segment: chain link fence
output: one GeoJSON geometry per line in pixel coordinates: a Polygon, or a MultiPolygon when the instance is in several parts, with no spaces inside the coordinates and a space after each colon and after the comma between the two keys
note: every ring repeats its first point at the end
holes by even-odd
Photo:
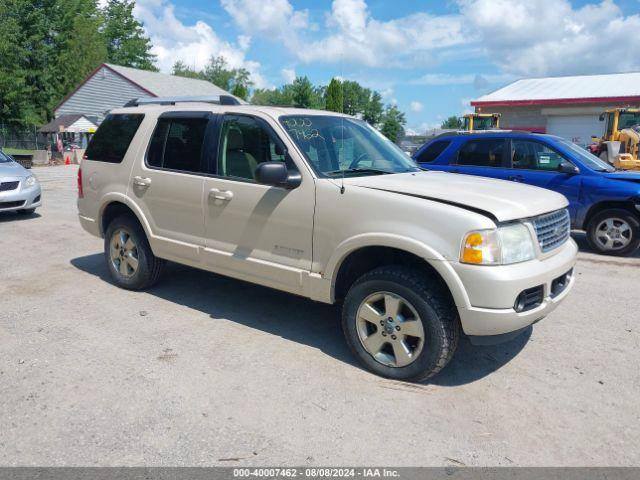
{"type": "Polygon", "coordinates": [[[38,126],[19,128],[0,123],[0,149],[5,150],[10,149],[19,150],[33,150],[46,149],[47,145],[47,138],[46,134],[38,133],[38,126]]]}

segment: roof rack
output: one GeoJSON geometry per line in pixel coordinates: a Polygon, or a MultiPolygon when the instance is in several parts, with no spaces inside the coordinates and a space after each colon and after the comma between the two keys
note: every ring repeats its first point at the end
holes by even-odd
{"type": "Polygon", "coordinates": [[[165,97],[146,97],[133,99],[126,103],[123,107],[133,107],[143,105],[149,105],[153,104],[164,105],[175,105],[179,103],[209,103],[219,105],[239,105],[241,104],[240,100],[233,96],[229,95],[219,95],[217,96],[187,96],[165,97]]]}

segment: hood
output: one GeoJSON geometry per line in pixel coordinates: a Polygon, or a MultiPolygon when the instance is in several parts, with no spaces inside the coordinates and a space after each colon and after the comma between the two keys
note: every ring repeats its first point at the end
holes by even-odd
{"type": "Polygon", "coordinates": [[[29,172],[23,167],[19,164],[15,162],[2,162],[0,165],[0,181],[5,177],[23,177],[28,176],[29,172]]]}
{"type": "Polygon", "coordinates": [[[424,198],[430,200],[450,204],[483,214],[500,222],[530,217],[564,208],[569,204],[565,197],[549,190],[508,181],[443,172],[427,171],[423,172],[346,178],[344,184],[393,192],[398,194],[424,198]]]}
{"type": "Polygon", "coordinates": [[[628,181],[636,183],[640,183],[640,172],[636,171],[615,171],[617,172],[604,173],[600,174],[604,177],[609,179],[618,180],[628,181]]]}

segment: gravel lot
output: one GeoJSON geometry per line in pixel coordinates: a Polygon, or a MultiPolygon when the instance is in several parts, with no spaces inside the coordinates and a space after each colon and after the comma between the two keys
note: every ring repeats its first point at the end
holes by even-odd
{"type": "Polygon", "coordinates": [[[162,283],[147,293],[122,291],[109,283],[100,240],[83,233],[76,218],[75,166],[33,169],[43,184],[44,207],[29,219],[0,213],[0,465],[379,465],[383,466],[470,465],[640,466],[640,351],[640,257],[621,259],[589,254],[582,238],[576,288],[565,303],[524,337],[496,347],[474,347],[464,340],[451,365],[430,384],[415,385],[381,379],[357,367],[342,338],[336,308],[182,266],[171,265],[162,283]]]}

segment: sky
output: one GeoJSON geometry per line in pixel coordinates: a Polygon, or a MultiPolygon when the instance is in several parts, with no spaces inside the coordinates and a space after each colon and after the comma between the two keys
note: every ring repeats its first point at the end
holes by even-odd
{"type": "Polygon", "coordinates": [[[395,104],[407,114],[407,131],[419,133],[439,125],[445,117],[471,112],[469,101],[520,78],[635,71],[640,71],[640,0],[605,0],[600,2],[559,0],[266,0],[137,0],[134,12],[151,38],[161,71],[170,73],[174,62],[180,60],[195,68],[201,68],[212,55],[222,55],[231,67],[243,67],[249,70],[255,87],[274,88],[306,74],[315,84],[327,84],[332,77],[354,80],[381,93],[386,104],[395,104]]]}

